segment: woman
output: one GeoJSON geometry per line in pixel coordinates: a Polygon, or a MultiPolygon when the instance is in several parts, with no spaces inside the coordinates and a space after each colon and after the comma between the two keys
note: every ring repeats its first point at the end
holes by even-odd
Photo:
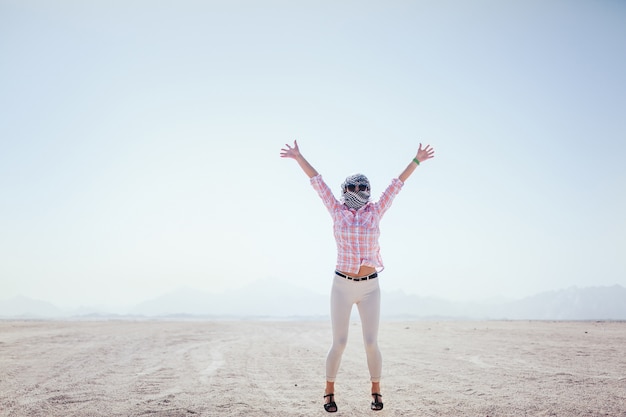
{"type": "Polygon", "coordinates": [[[353,305],[357,304],[362,324],[362,328],[368,366],[371,380],[372,410],[383,410],[383,405],[380,384],[382,365],[382,357],[377,343],[380,312],[380,290],[377,275],[384,269],[378,242],[380,220],[407,179],[422,162],[434,157],[434,151],[428,144],[424,149],[420,143],[416,156],[396,179],[395,177],[376,203],[370,201],[370,185],[368,180],[363,174],[355,174],[348,177],[341,186],[342,197],[340,201],[336,199],[320,175],[300,153],[296,140],[292,148],[288,143],[281,151],[281,157],[295,159],[307,176],[333,218],[335,236],[338,250],[336,268],[331,293],[331,316],[333,339],[326,361],[326,386],[324,398],[324,407],[327,412],[336,412],[338,408],[334,399],[334,385],[343,352],[347,344],[350,316],[353,305]]]}

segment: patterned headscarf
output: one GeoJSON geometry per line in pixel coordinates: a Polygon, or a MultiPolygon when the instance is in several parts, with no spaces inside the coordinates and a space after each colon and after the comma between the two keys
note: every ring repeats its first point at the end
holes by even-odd
{"type": "Polygon", "coordinates": [[[341,184],[342,192],[342,202],[350,208],[357,210],[364,206],[369,201],[370,195],[370,183],[366,176],[362,174],[352,174],[346,178],[344,182],[341,184]],[[355,191],[348,191],[347,188],[351,184],[356,186],[355,191]],[[359,191],[359,185],[366,185],[367,189],[363,191],[359,191]]]}

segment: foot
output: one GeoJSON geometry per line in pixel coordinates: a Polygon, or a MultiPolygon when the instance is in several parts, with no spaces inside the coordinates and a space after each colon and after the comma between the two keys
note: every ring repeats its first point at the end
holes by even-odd
{"type": "Polygon", "coordinates": [[[375,411],[378,411],[383,409],[382,395],[378,393],[372,393],[373,399],[372,403],[371,404],[371,409],[375,411]]]}
{"type": "Polygon", "coordinates": [[[324,405],[324,409],[328,412],[337,412],[337,406],[334,400],[334,393],[330,393],[323,396],[326,401],[324,405]]]}

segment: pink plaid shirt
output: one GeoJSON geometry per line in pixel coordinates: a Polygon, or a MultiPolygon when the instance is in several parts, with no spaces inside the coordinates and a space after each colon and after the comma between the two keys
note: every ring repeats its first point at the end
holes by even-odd
{"type": "Polygon", "coordinates": [[[320,174],[310,179],[312,186],[316,190],[332,217],[334,226],[334,233],[337,245],[337,260],[336,269],[350,274],[357,274],[361,265],[371,266],[380,272],[385,268],[380,254],[380,248],[378,240],[380,235],[379,223],[383,215],[391,205],[394,198],[402,188],[403,184],[398,178],[394,178],[391,183],[383,193],[378,202],[369,202],[363,207],[357,211],[349,208],[337,200],[328,186],[323,180],[320,174]]]}

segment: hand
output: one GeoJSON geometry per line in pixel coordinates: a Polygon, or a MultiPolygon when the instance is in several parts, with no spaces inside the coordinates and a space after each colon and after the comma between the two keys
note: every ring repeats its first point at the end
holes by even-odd
{"type": "Polygon", "coordinates": [[[427,146],[423,149],[422,150],[422,145],[420,142],[416,158],[420,163],[426,160],[434,157],[434,149],[429,145],[425,145],[427,146]]]}
{"type": "Polygon", "coordinates": [[[308,177],[312,178],[318,175],[318,173],[302,155],[299,150],[298,143],[294,139],[294,143],[293,147],[288,144],[284,144],[286,148],[281,149],[281,154],[279,155],[283,158],[291,158],[297,161],[299,165],[308,177]]]}
{"type": "Polygon", "coordinates": [[[280,156],[284,158],[290,158],[295,159],[301,156],[297,142],[297,141],[294,140],[294,145],[293,147],[288,144],[285,144],[286,148],[282,148],[280,156]]]}

